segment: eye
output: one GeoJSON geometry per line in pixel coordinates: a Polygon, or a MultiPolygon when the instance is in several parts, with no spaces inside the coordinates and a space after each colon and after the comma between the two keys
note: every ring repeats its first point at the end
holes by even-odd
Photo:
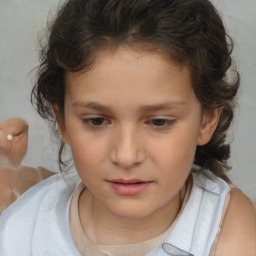
{"type": "Polygon", "coordinates": [[[82,120],[83,122],[86,126],[93,127],[98,128],[96,127],[101,127],[110,123],[110,121],[103,117],[94,117],[90,118],[87,118],[82,120]]]}
{"type": "Polygon", "coordinates": [[[83,119],[83,123],[86,125],[93,127],[99,127],[105,125],[109,123],[109,121],[107,121],[107,119],[100,117],[96,117],[98,118],[91,118],[83,119]]]}
{"type": "Polygon", "coordinates": [[[164,119],[158,118],[156,119],[152,119],[147,122],[150,125],[156,128],[169,128],[175,121],[176,120],[164,119]]]}
{"type": "Polygon", "coordinates": [[[164,126],[167,122],[169,120],[161,119],[154,119],[151,121],[154,126],[164,126]]]}

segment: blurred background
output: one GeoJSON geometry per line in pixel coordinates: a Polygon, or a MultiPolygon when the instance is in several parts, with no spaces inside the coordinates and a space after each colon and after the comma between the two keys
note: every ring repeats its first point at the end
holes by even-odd
{"type": "MultiPolygon", "coordinates": [[[[24,164],[35,166],[41,165],[53,171],[58,171],[57,154],[57,147],[49,132],[47,124],[38,116],[30,103],[30,94],[35,75],[34,68],[39,64],[38,51],[39,47],[38,40],[38,32],[45,29],[48,17],[54,16],[59,0],[0,0],[0,15],[1,19],[0,24],[0,122],[11,117],[20,117],[26,120],[29,124],[29,143],[28,152],[24,160],[24,164]]],[[[239,96],[239,106],[236,113],[236,118],[230,131],[230,139],[232,142],[232,156],[229,163],[234,167],[230,172],[230,176],[234,184],[238,186],[256,202],[256,170],[254,163],[256,156],[256,50],[255,42],[256,38],[256,0],[211,0],[223,16],[224,22],[228,32],[234,40],[235,46],[233,54],[238,69],[241,75],[241,88],[239,96]]]]}

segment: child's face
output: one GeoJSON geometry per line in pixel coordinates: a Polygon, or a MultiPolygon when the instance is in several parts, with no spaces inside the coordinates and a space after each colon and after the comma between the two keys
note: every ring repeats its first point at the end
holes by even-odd
{"type": "Polygon", "coordinates": [[[156,214],[161,210],[169,208],[183,186],[190,172],[196,148],[198,144],[202,145],[208,142],[214,129],[210,129],[208,124],[213,114],[205,114],[202,110],[201,106],[195,95],[191,85],[190,73],[187,67],[181,67],[157,54],[136,51],[125,48],[120,48],[115,53],[106,52],[101,54],[98,58],[93,69],[85,73],[68,73],[66,77],[65,115],[64,122],[60,127],[64,138],[71,148],[78,173],[88,189],[94,196],[99,205],[112,214],[116,216],[136,219],[156,214]]]}

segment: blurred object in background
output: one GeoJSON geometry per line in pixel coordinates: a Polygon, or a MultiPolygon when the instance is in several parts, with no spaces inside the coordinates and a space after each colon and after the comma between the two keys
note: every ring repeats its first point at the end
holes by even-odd
{"type": "Polygon", "coordinates": [[[21,164],[24,157],[26,155],[28,142],[28,125],[26,121],[20,118],[10,118],[0,123],[0,214],[22,194],[31,187],[43,180],[53,175],[54,173],[42,167],[35,168],[31,166],[23,165],[21,164]]]}
{"type": "MultiPolygon", "coordinates": [[[[7,157],[8,161],[12,166],[16,167],[20,166],[21,162],[25,155],[27,151],[28,139],[28,125],[26,121],[20,118],[10,118],[0,123],[0,156],[7,157]]],[[[0,159],[0,167],[1,165],[1,157],[0,159]]]]}

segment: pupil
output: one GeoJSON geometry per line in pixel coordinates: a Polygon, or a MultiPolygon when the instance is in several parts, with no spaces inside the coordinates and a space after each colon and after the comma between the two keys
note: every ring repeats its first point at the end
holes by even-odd
{"type": "Polygon", "coordinates": [[[101,125],[103,122],[103,118],[94,118],[92,121],[93,125],[101,125]]]}
{"type": "Polygon", "coordinates": [[[163,119],[155,119],[154,121],[153,119],[153,124],[156,126],[163,126],[165,124],[165,120],[163,119]]]}

